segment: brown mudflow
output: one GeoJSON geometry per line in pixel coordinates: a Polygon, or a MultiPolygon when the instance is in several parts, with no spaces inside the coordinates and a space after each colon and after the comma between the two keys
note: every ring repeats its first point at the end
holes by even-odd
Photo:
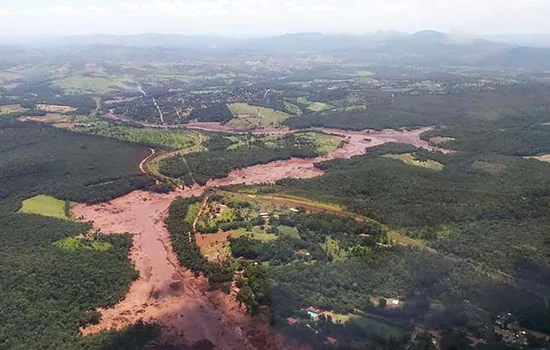
{"type": "Polygon", "coordinates": [[[170,204],[177,197],[200,196],[208,188],[244,183],[251,184],[273,182],[287,177],[309,178],[321,175],[321,171],[313,166],[316,162],[337,158],[346,158],[365,153],[367,148],[389,142],[400,142],[431,149],[427,142],[420,140],[420,134],[430,129],[424,128],[411,131],[352,132],[322,129],[317,130],[343,137],[345,141],[342,147],[328,155],[311,159],[293,159],[254,166],[231,172],[227,178],[211,180],[203,187],[181,190],[168,194],[158,194],[136,191],[107,203],[95,205],[78,204],[73,210],[74,216],[83,221],[91,221],[94,227],[106,233],[129,233],[134,236],[130,257],[141,277],[132,283],[126,297],[113,308],[101,309],[101,323],[81,329],[83,334],[91,334],[108,329],[119,329],[141,320],[158,322],[163,326],[162,340],[176,343],[184,340],[190,342],[207,339],[217,345],[217,349],[290,349],[295,347],[275,334],[264,321],[246,315],[244,309],[239,307],[234,294],[226,295],[219,291],[209,291],[207,281],[203,276],[196,278],[187,270],[181,267],[171,245],[171,241],[163,222],[170,204]]]}

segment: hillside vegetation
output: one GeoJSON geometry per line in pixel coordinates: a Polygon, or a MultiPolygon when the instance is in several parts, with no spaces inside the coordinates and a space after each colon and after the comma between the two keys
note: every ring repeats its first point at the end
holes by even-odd
{"type": "Polygon", "coordinates": [[[151,180],[139,173],[136,164],[147,152],[146,148],[99,137],[76,134],[40,125],[18,123],[4,120],[0,126],[0,227],[0,294],[0,349],[87,349],[91,350],[120,349],[137,349],[159,334],[156,326],[139,324],[123,332],[108,332],[84,338],[80,336],[80,327],[98,321],[100,315],[95,311],[96,307],[114,305],[125,295],[131,282],[138,277],[128,258],[131,240],[128,235],[107,236],[97,233],[85,240],[76,237],[89,232],[91,226],[70,221],[67,214],[69,201],[97,202],[107,200],[150,184],[151,180]]]}

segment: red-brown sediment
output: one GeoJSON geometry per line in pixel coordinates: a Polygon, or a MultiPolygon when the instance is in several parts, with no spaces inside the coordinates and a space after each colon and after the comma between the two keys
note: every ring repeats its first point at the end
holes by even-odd
{"type": "Polygon", "coordinates": [[[205,338],[217,345],[217,349],[292,349],[294,345],[282,343],[282,338],[278,337],[266,323],[246,315],[243,308],[239,307],[234,294],[226,295],[218,291],[208,291],[208,281],[203,277],[195,277],[181,266],[172,248],[170,237],[163,223],[170,203],[177,197],[201,196],[207,188],[238,184],[254,184],[272,182],[289,177],[308,178],[321,175],[322,171],[314,167],[316,162],[338,158],[347,158],[365,153],[367,148],[389,142],[402,142],[429,149],[436,149],[420,139],[420,134],[430,129],[424,128],[411,131],[368,131],[354,132],[326,129],[315,130],[344,137],[344,146],[325,156],[308,159],[293,159],[265,164],[232,171],[227,178],[211,180],[203,187],[181,190],[168,194],[158,194],[136,191],[107,203],[95,205],[79,204],[73,208],[73,215],[82,221],[91,221],[95,227],[106,233],[130,233],[134,237],[130,257],[141,277],[132,283],[126,297],[113,307],[99,310],[102,314],[101,323],[81,329],[84,335],[110,329],[120,329],[141,320],[159,322],[162,326],[162,339],[168,341],[177,342],[183,339],[191,343],[205,338]]]}

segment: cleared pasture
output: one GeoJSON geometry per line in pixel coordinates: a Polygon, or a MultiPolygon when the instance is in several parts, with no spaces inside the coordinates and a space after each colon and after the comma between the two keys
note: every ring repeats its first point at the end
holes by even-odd
{"type": "Polygon", "coordinates": [[[66,214],[65,209],[66,202],[47,195],[39,195],[23,201],[21,208],[18,213],[35,214],[62,219],[69,219],[66,214]]]}
{"type": "Polygon", "coordinates": [[[1,105],[0,108],[0,115],[4,114],[17,113],[24,111],[26,109],[22,108],[19,104],[14,104],[10,105],[1,105]]]}
{"type": "Polygon", "coordinates": [[[71,106],[63,105],[55,105],[41,104],[37,104],[37,109],[50,113],[62,113],[60,114],[73,112],[77,110],[77,108],[71,106]]]}
{"type": "Polygon", "coordinates": [[[276,127],[280,125],[280,123],[289,118],[290,118],[290,114],[269,108],[250,105],[246,103],[234,103],[229,106],[230,111],[234,114],[235,118],[229,122],[229,125],[237,129],[263,128],[270,127],[276,127]]]}
{"type": "Polygon", "coordinates": [[[299,104],[301,104],[306,105],[308,110],[314,112],[320,112],[332,109],[334,107],[333,106],[327,103],[314,101],[310,101],[305,97],[300,97],[296,99],[299,104]]]}
{"type": "Polygon", "coordinates": [[[431,160],[427,160],[425,161],[416,159],[414,155],[410,153],[406,153],[402,154],[386,154],[381,157],[400,160],[409,165],[419,167],[430,169],[437,171],[440,171],[444,169],[444,165],[435,161],[431,160]]]}

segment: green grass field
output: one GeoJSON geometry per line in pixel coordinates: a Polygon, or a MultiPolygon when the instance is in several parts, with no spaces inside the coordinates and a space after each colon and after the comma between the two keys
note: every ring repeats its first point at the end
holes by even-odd
{"type": "Polygon", "coordinates": [[[335,240],[329,237],[328,239],[327,237],[326,243],[322,244],[323,249],[326,250],[327,254],[333,258],[336,261],[345,259],[348,255],[346,251],[339,246],[338,241],[335,240]]]}
{"type": "Polygon", "coordinates": [[[295,227],[293,227],[281,225],[282,226],[278,226],[278,229],[282,237],[283,236],[287,236],[296,238],[300,238],[300,236],[297,228],[295,227]]]}
{"type": "Polygon", "coordinates": [[[55,82],[54,85],[62,89],[67,93],[90,93],[105,94],[117,89],[127,88],[127,80],[120,78],[116,78],[105,76],[93,76],[73,75],[55,82]]]}
{"type": "Polygon", "coordinates": [[[278,240],[278,236],[271,234],[266,233],[257,226],[253,227],[252,232],[247,232],[246,229],[242,228],[236,231],[232,234],[232,237],[236,237],[235,238],[243,236],[251,235],[253,239],[259,240],[265,242],[278,240]]]}
{"type": "Polygon", "coordinates": [[[1,105],[0,108],[0,115],[5,114],[15,113],[20,112],[24,110],[19,104],[14,104],[12,105],[1,105]]]}
{"type": "Polygon", "coordinates": [[[182,131],[161,130],[152,128],[142,128],[126,126],[113,125],[107,122],[100,121],[94,123],[90,126],[76,127],[75,131],[102,136],[116,139],[131,142],[171,149],[180,149],[188,147],[193,144],[193,138],[189,133],[182,131]]]}
{"type": "Polygon", "coordinates": [[[419,167],[431,169],[436,171],[440,171],[444,169],[444,165],[435,161],[431,160],[424,161],[418,160],[413,154],[407,153],[402,154],[387,154],[382,156],[382,157],[400,160],[409,165],[419,167]]]}
{"type": "Polygon", "coordinates": [[[70,219],[65,214],[65,201],[59,200],[53,197],[44,195],[39,195],[23,201],[21,209],[19,211],[20,213],[35,214],[63,219],[70,219]]]}
{"type": "Polygon", "coordinates": [[[372,332],[380,334],[388,337],[391,336],[398,338],[404,336],[404,331],[398,328],[393,327],[375,319],[365,316],[353,316],[351,321],[364,328],[372,332]]]}
{"type": "Polygon", "coordinates": [[[303,114],[303,113],[299,106],[296,105],[287,101],[284,101],[284,105],[287,111],[288,110],[291,114],[299,116],[303,114]]]}
{"type": "Polygon", "coordinates": [[[297,133],[296,136],[305,138],[314,142],[317,147],[318,152],[321,154],[327,154],[335,150],[340,146],[342,140],[343,139],[339,137],[316,132],[308,132],[304,133],[297,133]]]}
{"type": "Polygon", "coordinates": [[[56,242],[55,241],[54,245],[59,248],[66,251],[75,251],[87,249],[87,250],[102,251],[102,252],[110,250],[112,248],[112,244],[106,242],[102,242],[91,240],[84,239],[76,237],[69,237],[56,242]]]}
{"type": "Polygon", "coordinates": [[[279,126],[281,122],[291,117],[290,114],[265,107],[252,106],[246,103],[234,103],[228,106],[235,117],[229,124],[229,125],[237,129],[266,128],[264,127],[275,127],[279,126]]]}
{"type": "Polygon", "coordinates": [[[184,221],[189,224],[192,224],[197,216],[199,212],[202,205],[202,202],[198,202],[190,205],[185,217],[184,221]]]}
{"type": "Polygon", "coordinates": [[[329,110],[333,108],[333,106],[327,103],[313,101],[309,101],[306,97],[298,97],[296,101],[301,104],[306,105],[307,105],[307,109],[313,112],[319,112],[329,110]]]}

